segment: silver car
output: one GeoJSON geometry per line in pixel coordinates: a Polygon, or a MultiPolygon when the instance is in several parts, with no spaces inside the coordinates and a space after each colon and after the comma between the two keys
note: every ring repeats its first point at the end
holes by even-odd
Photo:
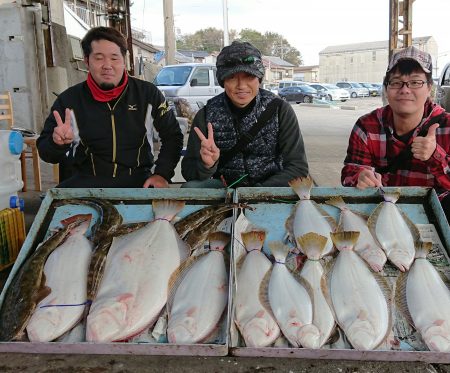
{"type": "Polygon", "coordinates": [[[344,102],[350,98],[350,95],[347,90],[340,88],[335,85],[326,83],[310,83],[309,85],[317,90],[319,97],[324,97],[330,101],[336,101],[340,100],[340,101],[344,102]]]}
{"type": "Polygon", "coordinates": [[[441,106],[448,112],[450,111],[450,63],[447,63],[442,71],[442,72],[437,83],[436,94],[436,102],[441,106]]]}
{"type": "Polygon", "coordinates": [[[340,81],[342,82],[338,82],[335,84],[339,87],[347,90],[352,98],[361,97],[369,97],[369,90],[358,83],[356,82],[350,82],[340,81]]]}

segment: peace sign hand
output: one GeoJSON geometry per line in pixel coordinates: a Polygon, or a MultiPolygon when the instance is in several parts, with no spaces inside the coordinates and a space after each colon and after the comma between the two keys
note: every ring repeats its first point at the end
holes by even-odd
{"type": "Polygon", "coordinates": [[[219,158],[220,154],[220,150],[216,145],[214,141],[212,124],[208,122],[207,128],[208,126],[208,137],[205,137],[204,135],[198,127],[193,127],[198,136],[201,142],[200,153],[201,158],[206,168],[211,168],[216,163],[219,158]]]}
{"type": "Polygon", "coordinates": [[[57,110],[53,111],[57,125],[53,131],[52,138],[55,144],[59,145],[63,145],[72,143],[74,135],[71,125],[71,110],[66,107],[65,114],[65,122],[63,122],[61,117],[57,110]]]}

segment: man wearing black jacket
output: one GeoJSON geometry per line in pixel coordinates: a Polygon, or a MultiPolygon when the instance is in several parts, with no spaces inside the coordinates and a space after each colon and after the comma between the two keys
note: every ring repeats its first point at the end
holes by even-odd
{"type": "Polygon", "coordinates": [[[174,113],[169,108],[163,95],[153,84],[128,76],[125,67],[125,57],[127,50],[126,40],[119,31],[108,27],[98,27],[90,30],[82,40],[82,46],[85,62],[89,71],[87,80],[69,88],[58,96],[46,121],[37,143],[40,156],[44,161],[51,163],[72,163],[73,175],[60,183],[58,187],[86,188],[91,187],[168,187],[181,153],[183,137],[174,113]],[[161,143],[158,159],[154,162],[153,149],[153,130],[157,130],[161,143]]]}

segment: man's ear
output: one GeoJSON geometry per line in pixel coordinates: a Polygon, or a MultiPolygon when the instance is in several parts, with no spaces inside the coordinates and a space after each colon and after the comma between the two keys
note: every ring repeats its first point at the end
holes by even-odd
{"type": "Polygon", "coordinates": [[[84,57],[84,62],[87,68],[88,66],[89,68],[89,57],[84,57]]]}

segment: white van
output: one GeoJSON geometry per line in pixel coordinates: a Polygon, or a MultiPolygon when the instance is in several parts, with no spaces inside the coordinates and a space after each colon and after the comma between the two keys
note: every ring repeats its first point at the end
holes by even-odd
{"type": "Polygon", "coordinates": [[[185,98],[190,103],[193,108],[197,108],[203,106],[207,100],[224,91],[219,84],[216,77],[216,67],[214,64],[194,63],[184,63],[186,64],[168,65],[160,70],[153,82],[164,94],[170,106],[173,102],[173,99],[177,97],[185,98]]]}
{"type": "Polygon", "coordinates": [[[286,80],[282,80],[278,82],[278,90],[283,89],[281,88],[296,86],[307,85],[307,82],[302,81],[286,80]]]}

